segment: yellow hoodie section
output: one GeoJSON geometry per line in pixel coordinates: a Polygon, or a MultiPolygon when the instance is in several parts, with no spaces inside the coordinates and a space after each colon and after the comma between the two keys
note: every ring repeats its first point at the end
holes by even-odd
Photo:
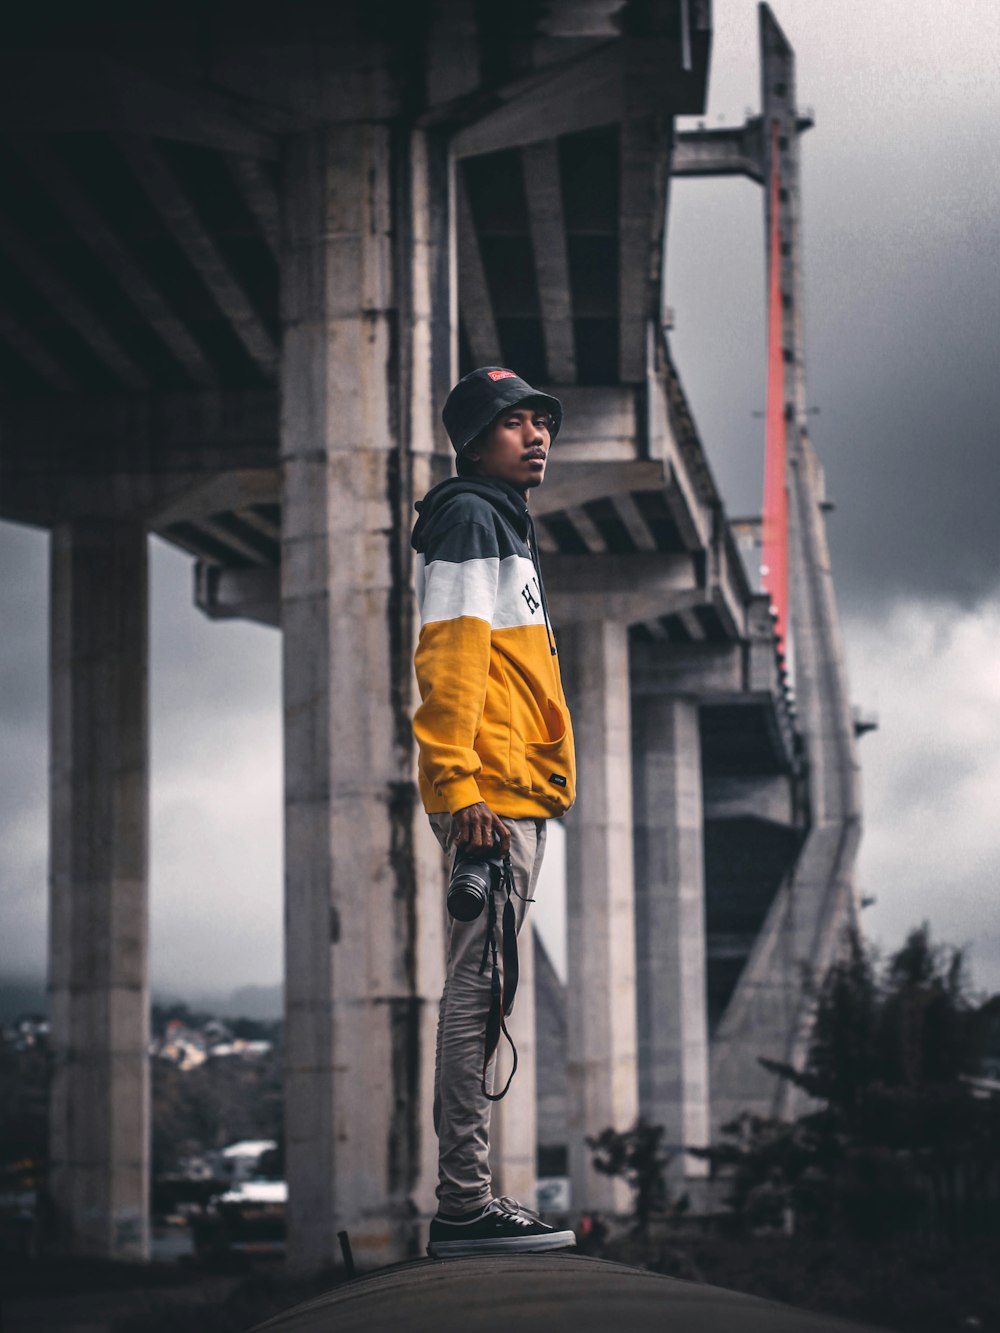
{"type": "Polygon", "coordinates": [[[464,616],[423,626],[414,662],[422,701],[413,721],[420,752],[419,781],[421,798],[428,813],[454,812],[482,800],[496,813],[514,818],[564,815],[574,801],[576,780],[573,736],[556,657],[551,654],[545,627],[534,625],[495,630],[478,618],[464,616]]]}
{"type": "Polygon", "coordinates": [[[552,653],[531,561],[515,554],[505,559],[435,560],[418,570],[418,597],[424,619],[414,660],[421,701],[412,723],[419,748],[419,791],[428,813],[454,812],[482,800],[499,816],[544,818],[563,815],[575,801],[576,775],[572,728],[559,670],[558,656],[552,653]]]}

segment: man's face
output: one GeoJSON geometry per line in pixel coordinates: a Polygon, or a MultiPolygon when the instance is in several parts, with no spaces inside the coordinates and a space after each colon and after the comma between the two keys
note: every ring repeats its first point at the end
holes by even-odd
{"type": "Polygon", "coordinates": [[[541,484],[544,478],[547,457],[551,442],[549,414],[542,408],[529,402],[507,410],[495,419],[483,442],[478,441],[465,451],[465,457],[478,464],[477,470],[480,474],[507,481],[523,493],[541,484]]]}

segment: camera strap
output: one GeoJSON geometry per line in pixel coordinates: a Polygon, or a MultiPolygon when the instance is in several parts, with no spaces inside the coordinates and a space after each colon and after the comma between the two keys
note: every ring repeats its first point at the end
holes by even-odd
{"type": "Polygon", "coordinates": [[[481,1080],[482,1092],[491,1101],[498,1101],[506,1095],[517,1069],[518,1059],[516,1047],[506,1026],[505,1017],[510,1013],[515,997],[519,975],[516,921],[512,895],[516,893],[509,853],[504,857],[500,883],[506,893],[502,919],[503,935],[503,963],[502,974],[499,966],[496,934],[497,918],[494,892],[490,891],[487,909],[486,935],[479,972],[484,974],[488,960],[491,962],[491,999],[485,1034],[484,1059],[481,1080]],[[489,1093],[486,1080],[489,1063],[498,1049],[501,1034],[506,1038],[512,1050],[512,1069],[504,1087],[499,1093],[489,1093]]]}

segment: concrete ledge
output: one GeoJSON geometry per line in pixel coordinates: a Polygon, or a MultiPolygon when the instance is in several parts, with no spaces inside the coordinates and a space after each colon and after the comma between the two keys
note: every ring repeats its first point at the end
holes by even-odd
{"type": "Polygon", "coordinates": [[[562,1251],[549,1254],[420,1261],[390,1268],[360,1279],[257,1326],[278,1333],[378,1333],[382,1330],[403,1329],[410,1333],[550,1333],[554,1329],[572,1329],[576,1333],[605,1333],[610,1328],[627,1328],[630,1333],[754,1333],[833,1333],[862,1327],[832,1317],[794,1309],[754,1297],[658,1275],[635,1268],[562,1251]]]}

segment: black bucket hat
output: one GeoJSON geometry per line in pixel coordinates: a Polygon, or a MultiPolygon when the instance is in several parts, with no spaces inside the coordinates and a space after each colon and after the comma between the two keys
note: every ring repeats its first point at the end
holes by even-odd
{"type": "Polygon", "coordinates": [[[451,391],[445,403],[442,414],[443,421],[455,451],[459,454],[503,411],[530,399],[543,403],[552,420],[550,439],[554,441],[562,422],[563,410],[559,399],[535,389],[509,369],[497,366],[477,368],[462,378],[451,391]]]}

